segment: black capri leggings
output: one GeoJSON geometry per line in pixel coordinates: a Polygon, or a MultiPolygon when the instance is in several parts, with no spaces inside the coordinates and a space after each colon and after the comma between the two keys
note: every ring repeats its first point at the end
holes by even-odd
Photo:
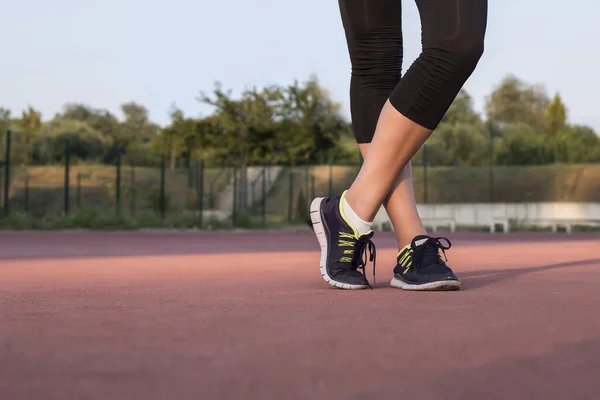
{"type": "Polygon", "coordinates": [[[403,115],[421,126],[432,130],[436,128],[458,93],[476,66],[483,52],[487,18],[487,0],[415,0],[420,14],[422,27],[422,52],[401,79],[401,67],[403,54],[401,20],[401,0],[338,0],[351,59],[352,73],[350,93],[352,121],[356,138],[359,143],[368,143],[372,140],[378,118],[385,101],[389,98],[391,104],[403,115]]]}

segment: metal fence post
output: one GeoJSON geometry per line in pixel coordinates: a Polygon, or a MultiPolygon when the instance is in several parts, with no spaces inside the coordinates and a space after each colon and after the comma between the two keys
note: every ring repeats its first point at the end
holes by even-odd
{"type": "Polygon", "coordinates": [[[11,130],[7,130],[6,137],[6,144],[5,149],[6,155],[5,155],[4,178],[4,214],[5,216],[9,214],[9,198],[10,178],[10,174],[11,162],[10,158],[11,154],[11,140],[12,134],[11,130]]]}
{"type": "Polygon", "coordinates": [[[27,170],[26,172],[24,186],[24,210],[27,214],[29,210],[29,176],[27,170]]]}
{"type": "Polygon", "coordinates": [[[197,161],[196,166],[196,185],[198,201],[199,223],[200,227],[202,226],[203,222],[204,193],[204,159],[197,161]]]}
{"type": "Polygon", "coordinates": [[[237,218],[238,196],[238,167],[234,165],[233,176],[233,188],[232,217],[232,224],[235,226],[237,218]]]}
{"type": "Polygon", "coordinates": [[[121,157],[122,153],[120,148],[118,150],[116,162],[116,174],[115,191],[116,213],[119,214],[121,213],[121,157]]]}
{"type": "Polygon", "coordinates": [[[70,143],[68,137],[65,142],[65,165],[64,188],[64,214],[67,215],[69,214],[69,192],[70,188],[69,186],[70,164],[70,143]]]}
{"type": "Polygon", "coordinates": [[[292,223],[293,219],[293,192],[294,178],[293,169],[294,168],[290,167],[289,172],[289,182],[288,203],[288,222],[292,223]]]}
{"type": "Polygon", "coordinates": [[[194,171],[193,171],[191,162],[190,162],[188,158],[187,165],[187,183],[188,189],[190,189],[194,188],[194,182],[193,175],[194,171]]]}
{"type": "Polygon", "coordinates": [[[262,223],[262,227],[265,228],[266,224],[266,176],[265,169],[263,169],[262,172],[262,191],[261,196],[262,200],[261,211],[262,223]]]}
{"type": "Polygon", "coordinates": [[[76,206],[78,210],[81,208],[81,173],[78,173],[76,177],[77,181],[76,192],[76,206]]]}
{"type": "Polygon", "coordinates": [[[493,133],[490,129],[490,174],[489,181],[490,179],[489,194],[489,198],[490,202],[494,203],[494,162],[495,164],[494,155],[494,146],[493,133]]]}
{"type": "Polygon", "coordinates": [[[136,192],[135,185],[135,168],[133,164],[131,164],[130,171],[130,211],[131,215],[134,215],[135,211],[136,192]]]}
{"type": "Polygon", "coordinates": [[[160,211],[161,219],[164,223],[166,211],[165,183],[165,177],[166,163],[165,154],[161,155],[160,168],[160,211]]]}

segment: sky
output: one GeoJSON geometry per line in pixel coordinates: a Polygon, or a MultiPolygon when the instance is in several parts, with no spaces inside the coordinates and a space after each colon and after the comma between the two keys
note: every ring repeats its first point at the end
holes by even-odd
{"type": "MultiPolygon", "coordinates": [[[[0,104],[18,115],[29,103],[42,112],[44,119],[50,118],[68,102],[78,102],[109,110],[120,116],[119,105],[132,100],[143,104],[149,109],[151,119],[161,124],[168,124],[168,112],[173,102],[189,116],[205,115],[211,111],[196,100],[200,91],[210,92],[217,80],[236,94],[247,88],[304,81],[315,73],[334,99],[342,103],[345,115],[349,116],[349,90],[350,64],[337,2],[333,0],[55,0],[0,0],[3,18],[0,27],[2,46],[0,53],[0,104]]],[[[464,87],[473,97],[477,111],[483,111],[485,98],[506,75],[512,73],[526,82],[544,84],[550,96],[559,91],[567,107],[570,122],[590,125],[600,132],[600,108],[598,103],[600,62],[600,3],[596,0],[490,0],[485,52],[476,70],[464,87]]],[[[403,0],[404,71],[420,53],[420,19],[413,0],[403,0]]]]}

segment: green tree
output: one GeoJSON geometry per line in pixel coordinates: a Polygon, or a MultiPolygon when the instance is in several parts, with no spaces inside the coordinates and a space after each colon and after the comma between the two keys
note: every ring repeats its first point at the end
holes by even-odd
{"type": "Polygon", "coordinates": [[[0,108],[0,159],[5,158],[5,135],[7,130],[11,128],[11,110],[1,107],[0,108]]]}
{"type": "Polygon", "coordinates": [[[312,76],[302,87],[296,82],[284,90],[284,98],[282,106],[283,128],[277,141],[284,144],[287,157],[291,162],[302,161],[317,161],[325,156],[337,146],[341,138],[349,134],[347,123],[340,114],[340,104],[332,100],[329,94],[319,83],[316,77],[312,76]]]}
{"type": "MultiPolygon", "coordinates": [[[[474,110],[472,97],[465,90],[461,90],[430,139],[427,143],[427,163],[435,165],[450,165],[457,163],[464,165],[480,165],[488,156],[488,150],[489,137],[479,114],[474,110]]],[[[422,152],[418,151],[414,159],[417,164],[422,163],[422,152]]]]}
{"type": "Polygon", "coordinates": [[[159,129],[158,125],[150,122],[147,108],[134,102],[131,102],[121,105],[121,110],[125,117],[124,121],[120,124],[118,129],[113,138],[113,145],[118,146],[126,150],[130,144],[135,141],[148,142],[157,134],[159,129]]]}
{"type": "MultiPolygon", "coordinates": [[[[297,82],[287,87],[270,86],[259,90],[255,88],[244,92],[239,99],[232,98],[231,91],[223,91],[219,83],[211,95],[201,93],[199,100],[212,106],[215,111],[210,120],[210,138],[202,142],[212,144],[213,156],[221,162],[235,160],[243,163],[288,162],[292,163],[313,161],[325,159],[327,154],[339,145],[340,137],[349,136],[348,123],[341,117],[339,104],[332,101],[329,95],[319,84],[316,78],[313,77],[303,84],[297,82]]],[[[207,131],[204,126],[201,131],[207,131]]]]}
{"type": "Polygon", "coordinates": [[[281,89],[275,86],[264,88],[260,91],[255,88],[244,92],[240,99],[233,99],[230,91],[223,91],[220,84],[216,84],[212,95],[200,93],[199,100],[212,106],[215,110],[211,118],[198,125],[198,133],[202,135],[202,144],[213,147],[213,156],[221,162],[229,162],[236,161],[244,163],[264,162],[269,154],[273,154],[275,146],[274,139],[280,111],[282,95],[281,89]]]}
{"type": "Polygon", "coordinates": [[[74,159],[84,160],[97,162],[102,160],[110,142],[110,139],[105,137],[102,133],[96,130],[86,122],[73,119],[64,119],[56,118],[46,124],[43,135],[35,147],[34,160],[38,163],[61,162],[64,156],[65,150],[65,141],[69,140],[71,154],[74,159]]]}
{"type": "Polygon", "coordinates": [[[543,131],[545,127],[545,116],[546,110],[549,100],[544,88],[539,85],[529,85],[523,82],[514,76],[510,75],[503,80],[487,98],[485,107],[488,119],[504,124],[509,123],[525,123],[531,126],[537,131],[543,131]]]}
{"type": "Polygon", "coordinates": [[[155,138],[153,142],[156,150],[161,153],[169,156],[170,160],[170,168],[175,169],[177,157],[181,154],[183,146],[183,132],[182,134],[183,123],[185,120],[183,112],[174,105],[173,105],[170,112],[171,125],[163,128],[155,138]]]}
{"type": "Polygon", "coordinates": [[[23,111],[19,124],[21,138],[20,142],[20,146],[22,157],[21,161],[23,164],[27,164],[31,162],[31,156],[35,143],[39,140],[42,126],[42,117],[40,112],[36,110],[31,106],[28,106],[27,110],[23,111]]]}
{"type": "Polygon", "coordinates": [[[108,138],[112,138],[117,135],[119,128],[119,120],[107,110],[99,109],[95,109],[87,105],[78,103],[67,103],[63,108],[63,112],[55,117],[58,119],[73,120],[87,123],[91,128],[101,133],[108,138]]]}
{"type": "Polygon", "coordinates": [[[11,112],[10,110],[6,108],[0,107],[0,133],[4,134],[10,127],[11,123],[11,112]]]}
{"type": "Polygon", "coordinates": [[[567,116],[566,108],[558,92],[554,97],[552,101],[547,107],[545,116],[546,130],[547,133],[554,137],[562,130],[565,128],[567,116]]]}
{"type": "MultiPolygon", "coordinates": [[[[447,123],[440,124],[433,136],[427,143],[427,158],[429,164],[446,165],[450,165],[456,162],[462,165],[481,165],[488,156],[487,148],[488,140],[484,126],[480,123],[476,124],[462,123],[460,122],[455,124],[447,123]]],[[[422,155],[419,151],[419,155],[415,159],[417,163],[422,163],[422,155]]]]}
{"type": "Polygon", "coordinates": [[[502,165],[537,165],[550,163],[553,159],[553,149],[552,144],[542,135],[536,133],[527,135],[515,135],[504,139],[500,148],[497,152],[496,157],[497,162],[502,165]]]}
{"type": "Polygon", "coordinates": [[[61,119],[74,120],[88,122],[94,116],[95,112],[90,106],[84,104],[78,103],[68,103],[63,106],[63,112],[55,117],[61,119]]]}
{"type": "Polygon", "coordinates": [[[567,126],[555,134],[554,143],[556,161],[566,163],[581,163],[596,162],[600,161],[600,137],[591,128],[583,126],[567,126]]]}

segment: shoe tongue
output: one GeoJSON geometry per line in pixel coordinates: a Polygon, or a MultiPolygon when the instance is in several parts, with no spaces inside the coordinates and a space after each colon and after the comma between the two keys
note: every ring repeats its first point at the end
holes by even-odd
{"type": "Polygon", "coordinates": [[[413,239],[412,244],[413,248],[417,246],[419,246],[426,242],[430,237],[426,235],[421,235],[417,236],[413,239]]]}
{"type": "MultiPolygon", "coordinates": [[[[427,266],[425,265],[438,264],[439,249],[435,245],[431,244],[427,244],[422,250],[423,252],[422,265],[427,266]]],[[[419,235],[413,239],[413,247],[421,246],[431,237],[424,235],[419,235]]]]}

